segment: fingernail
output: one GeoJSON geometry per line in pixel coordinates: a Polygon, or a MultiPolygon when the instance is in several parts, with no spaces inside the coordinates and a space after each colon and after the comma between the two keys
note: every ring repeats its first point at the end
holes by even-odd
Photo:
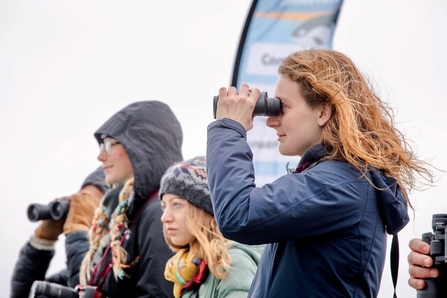
{"type": "Polygon", "coordinates": [[[419,290],[423,289],[425,285],[423,281],[418,281],[416,285],[416,288],[419,290]]]}
{"type": "Polygon", "coordinates": [[[431,269],[430,272],[430,276],[433,277],[437,277],[438,275],[438,270],[434,269],[431,269]]]}

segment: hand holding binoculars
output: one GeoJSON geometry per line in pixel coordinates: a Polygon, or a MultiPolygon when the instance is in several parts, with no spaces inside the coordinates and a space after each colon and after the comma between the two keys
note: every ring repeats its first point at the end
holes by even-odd
{"type": "MultiPolygon", "coordinates": [[[[267,92],[261,92],[256,104],[253,112],[253,116],[276,116],[280,115],[281,111],[281,103],[279,99],[277,98],[269,98],[267,92]]],[[[214,96],[213,101],[213,110],[214,120],[216,117],[217,105],[219,97],[220,96],[214,96]]]]}

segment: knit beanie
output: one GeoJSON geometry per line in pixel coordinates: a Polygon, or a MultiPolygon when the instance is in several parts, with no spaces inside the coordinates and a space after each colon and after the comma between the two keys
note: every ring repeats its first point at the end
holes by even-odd
{"type": "Polygon", "coordinates": [[[214,214],[209,191],[208,182],[206,171],[206,158],[203,156],[199,156],[188,160],[177,163],[168,168],[162,178],[160,184],[160,200],[165,193],[168,193],[179,196],[181,198],[185,199],[197,207],[204,210],[213,215],[214,214]]]}

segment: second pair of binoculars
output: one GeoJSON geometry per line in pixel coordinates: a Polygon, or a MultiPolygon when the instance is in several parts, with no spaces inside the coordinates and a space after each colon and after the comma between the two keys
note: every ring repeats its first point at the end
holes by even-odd
{"type": "Polygon", "coordinates": [[[66,217],[68,213],[70,205],[70,201],[66,197],[62,197],[57,200],[55,200],[46,205],[42,204],[35,203],[28,206],[27,214],[30,221],[36,221],[49,219],[58,220],[66,217]]]}
{"type": "MultiPolygon", "coordinates": [[[[279,116],[281,112],[281,103],[279,99],[277,98],[269,98],[267,92],[261,92],[256,104],[253,112],[253,116],[279,116]]],[[[220,96],[214,96],[213,101],[213,111],[214,119],[216,118],[217,104],[219,97],[220,96]]]]}

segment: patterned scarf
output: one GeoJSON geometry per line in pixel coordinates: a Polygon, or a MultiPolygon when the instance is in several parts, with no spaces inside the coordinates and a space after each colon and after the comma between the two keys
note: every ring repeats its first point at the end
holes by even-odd
{"type": "Polygon", "coordinates": [[[170,281],[174,282],[174,287],[173,291],[175,298],[179,298],[184,290],[196,288],[198,286],[205,280],[208,274],[208,270],[206,264],[206,262],[196,257],[187,249],[181,249],[170,259],[168,261],[165,268],[165,278],[170,281]]]}

